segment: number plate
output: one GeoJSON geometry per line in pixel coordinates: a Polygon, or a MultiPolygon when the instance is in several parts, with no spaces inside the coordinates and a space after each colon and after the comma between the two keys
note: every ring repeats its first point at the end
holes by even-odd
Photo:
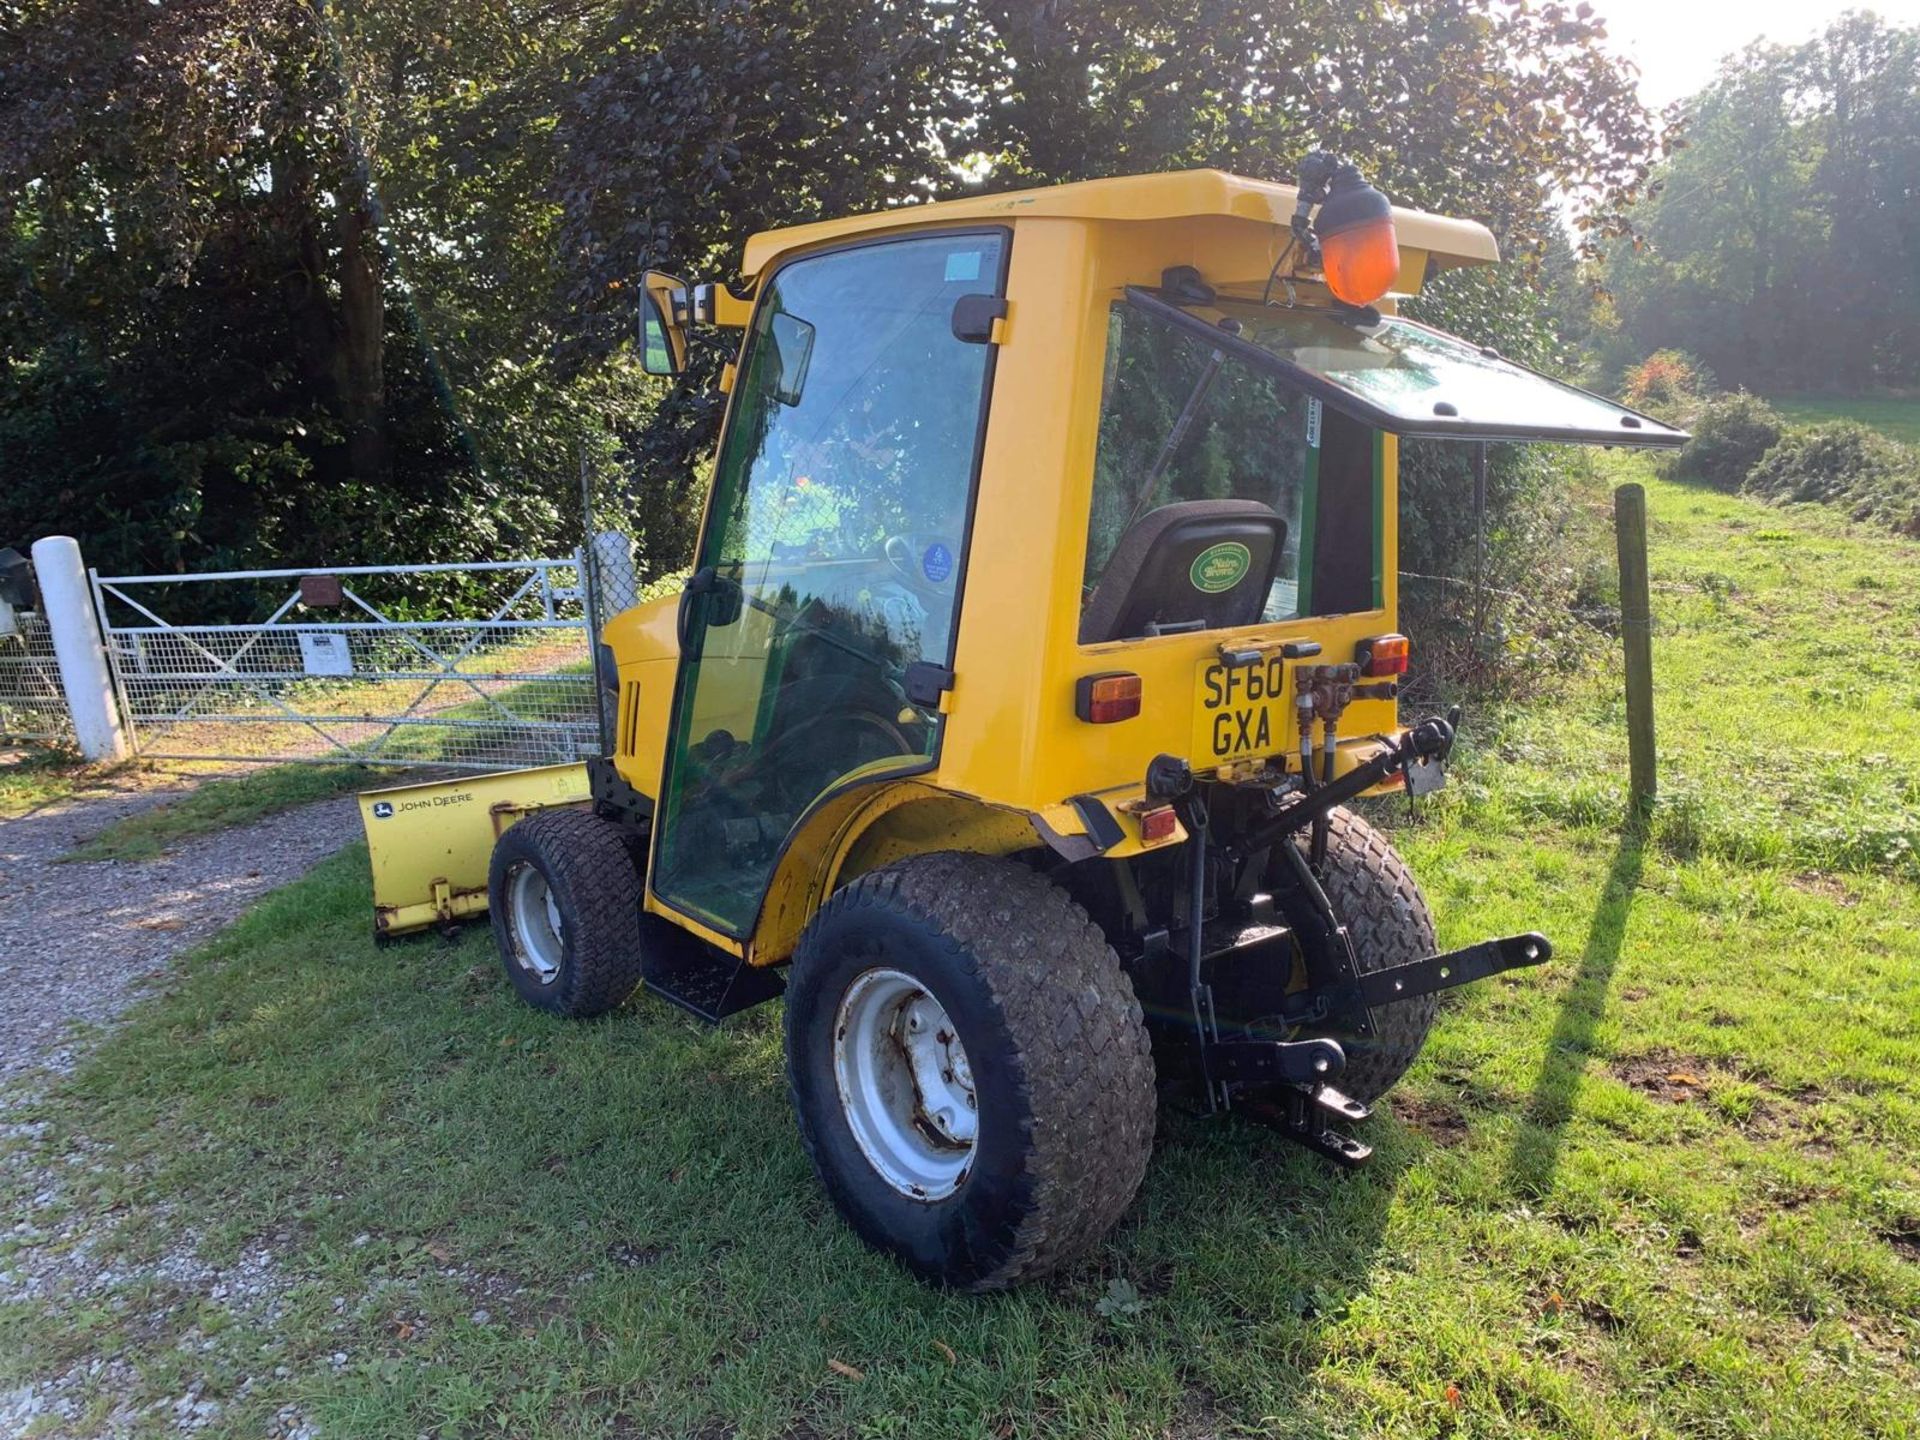
{"type": "Polygon", "coordinates": [[[1201,663],[1197,670],[1192,750],[1194,764],[1221,763],[1285,750],[1288,716],[1286,664],[1277,654],[1244,666],[1230,668],[1216,658],[1201,663]]]}

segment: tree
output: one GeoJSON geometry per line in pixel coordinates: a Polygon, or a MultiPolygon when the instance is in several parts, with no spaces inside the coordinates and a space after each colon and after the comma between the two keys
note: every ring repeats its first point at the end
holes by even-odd
{"type": "Polygon", "coordinates": [[[1589,8],[1528,0],[1411,0],[1274,7],[1245,0],[989,3],[984,0],[577,0],[504,10],[486,0],[0,0],[11,7],[0,53],[0,325],[12,363],[0,377],[0,435],[19,483],[0,498],[0,529],[78,528],[104,564],[164,566],[454,557],[571,541],[581,456],[635,477],[618,503],[661,564],[685,553],[718,416],[719,342],[701,347],[690,384],[673,388],[637,375],[629,344],[639,272],[651,265],[724,280],[752,230],[960,193],[1202,163],[1282,178],[1314,144],[1347,150],[1401,202],[1486,218],[1519,262],[1496,276],[1448,280],[1427,313],[1521,355],[1548,355],[1552,336],[1530,286],[1558,188],[1581,194],[1592,234],[1609,233],[1651,163],[1652,127],[1589,8]]]}
{"type": "Polygon", "coordinates": [[[1863,389],[1911,383],[1920,373],[1920,115],[1920,29],[1899,29],[1855,12],[1803,46],[1755,45],[1726,61],[1715,81],[1688,105],[1687,143],[1664,168],[1662,187],[1632,217],[1647,245],[1615,247],[1607,266],[1621,329],[1608,357],[1616,367],[1657,349],[1678,347],[1700,355],[1723,381],[1758,389],[1863,389]]]}
{"type": "Polygon", "coordinates": [[[47,466],[21,498],[52,490],[61,519],[118,549],[148,561],[253,548],[261,535],[289,555],[320,559],[345,540],[355,503],[392,489],[386,288],[367,168],[355,149],[315,11],[287,0],[211,0],[164,6],[109,0],[84,6],[48,6],[9,32],[0,72],[0,233],[14,277],[3,312],[11,369],[3,423],[40,425],[28,449],[47,466]],[[91,401],[38,415],[32,399],[81,385],[91,401]]]}

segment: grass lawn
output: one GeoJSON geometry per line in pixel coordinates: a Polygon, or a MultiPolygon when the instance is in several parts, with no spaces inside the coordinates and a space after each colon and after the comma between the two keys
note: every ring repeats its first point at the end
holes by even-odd
{"type": "Polygon", "coordinates": [[[240,825],[292,807],[390,783],[390,778],[371,768],[352,764],[288,764],[257,768],[232,777],[209,780],[184,795],[124,817],[61,858],[71,861],[150,860],[189,837],[240,825]]]}
{"type": "Polygon", "coordinates": [[[82,795],[105,793],[113,788],[114,780],[126,777],[131,766],[95,767],[64,750],[32,746],[7,750],[0,762],[0,820],[10,819],[82,795]]]}
{"type": "MultiPolygon", "coordinates": [[[[206,781],[186,793],[122,817],[64,857],[69,860],[150,860],[187,838],[245,823],[294,806],[384,784],[382,771],[351,764],[290,764],[258,767],[206,781]]],[[[37,748],[12,752],[0,766],[0,821],[26,815],[49,806],[173,785],[209,768],[201,761],[160,766],[136,761],[92,765],[67,752],[37,748]]]]}
{"type": "MultiPolygon", "coordinates": [[[[95,1296],[47,1317],[28,1299],[0,1306],[0,1390],[93,1355],[124,1365],[98,1401],[177,1397],[196,1374],[225,1407],[210,1434],[259,1435],[290,1404],[332,1436],[1539,1436],[1909,1436],[1920,1432],[1920,1138],[1920,549],[1813,513],[1665,484],[1623,459],[1606,478],[1647,478],[1652,508],[1664,804],[1647,839],[1620,836],[1624,719],[1615,669],[1491,727],[1450,788],[1397,836],[1432,898],[1446,944],[1537,926],[1560,946],[1552,966],[1479,986],[1445,1008],[1427,1053],[1367,1128],[1377,1163],[1344,1176],[1261,1130],[1163,1112],[1159,1149],[1139,1202],[1095,1258],[1051,1283],[980,1300],[927,1291],[863,1249],[832,1215],[794,1140],[770,1008],[708,1031],[648,998],[608,1022],[569,1026],[515,1004],[483,929],[375,949],[361,848],[271,897],[201,953],[73,1078],[31,1105],[0,1149],[77,1156],[64,1198],[0,1245],[48,1244],[80,1217],[121,1267],[123,1306],[95,1296]],[[206,1262],[228,1267],[274,1236],[285,1288],[269,1306],[177,1301],[172,1256],[190,1239],[206,1262]]],[[[0,1166],[0,1206],[27,1214],[23,1182],[0,1166]]]]}
{"type": "Polygon", "coordinates": [[[1787,419],[1801,423],[1818,423],[1838,419],[1854,419],[1882,431],[1893,439],[1920,446],[1920,398],[1864,397],[1839,397],[1820,395],[1792,395],[1767,398],[1787,419]]]}

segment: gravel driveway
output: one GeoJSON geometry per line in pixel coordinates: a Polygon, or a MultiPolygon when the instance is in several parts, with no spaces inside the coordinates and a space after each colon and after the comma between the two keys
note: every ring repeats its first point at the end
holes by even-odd
{"type": "MultiPolygon", "coordinates": [[[[156,1396],[138,1367],[123,1356],[85,1357],[0,1392],[0,1436],[99,1437],[198,1432],[220,1422],[223,1406],[204,1392],[216,1342],[192,1318],[216,1309],[238,1322],[232,1334],[258,1336],[271,1322],[290,1282],[278,1258],[285,1235],[272,1234],[232,1262],[218,1266],[200,1258],[198,1224],[154,1208],[146,1218],[175,1221],[173,1239],[143,1266],[116,1257],[110,1242],[129,1212],[83,1201],[89,1176],[116,1165],[113,1156],[82,1134],[56,1138],[44,1123],[25,1119],[51,1072],[69,1072],[90,1042],[74,1025],[106,1026],[137,1000],[174,957],[215,934],[262,894],[295,879],[360,833],[353,797],[325,801],[190,839],[157,860],[56,863],[59,857],[121,817],[185,793],[185,785],[81,798],[0,823],[0,960],[15,982],[0,1013],[0,1176],[30,1197],[24,1213],[0,1227],[0,1304],[30,1307],[43,1327],[78,1327],[77,1313],[141,1309],[157,1332],[183,1326],[185,1386],[156,1396]]],[[[312,1440],[317,1431],[295,1405],[275,1413],[264,1434],[312,1440]]],[[[257,1380],[249,1373],[231,1394],[245,1397],[257,1380]]],[[[262,1372],[285,1378],[287,1365],[262,1372]]]]}
{"type": "Polygon", "coordinates": [[[245,826],[190,838],[159,860],[59,863],[56,859],[123,816],[180,795],[182,788],[71,801],[0,823],[0,958],[14,982],[0,1011],[0,1082],[38,1066],[62,1072],[71,1069],[78,1050],[69,1031],[70,1022],[104,1025],[139,998],[143,982],[163,970],[169,960],[214,935],[259,896],[298,877],[360,833],[355,800],[349,796],[283,812],[245,826]]]}

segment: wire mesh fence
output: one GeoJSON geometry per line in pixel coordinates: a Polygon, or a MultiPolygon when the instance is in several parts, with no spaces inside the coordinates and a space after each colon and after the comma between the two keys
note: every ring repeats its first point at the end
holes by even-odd
{"type": "Polygon", "coordinates": [[[73,738],[71,718],[59,674],[50,631],[44,616],[35,610],[16,613],[16,634],[0,634],[0,738],[33,740],[57,744],[69,744],[73,738]]]}
{"type": "Polygon", "coordinates": [[[178,576],[94,576],[94,585],[116,683],[136,749],[149,758],[339,762],[496,770],[577,760],[598,752],[600,737],[588,628],[584,560],[568,558],[461,565],[374,567],[178,576]],[[278,598],[264,619],[175,622],[169,614],[220,615],[219,586],[240,597],[229,614],[255,596],[278,598]]]}

